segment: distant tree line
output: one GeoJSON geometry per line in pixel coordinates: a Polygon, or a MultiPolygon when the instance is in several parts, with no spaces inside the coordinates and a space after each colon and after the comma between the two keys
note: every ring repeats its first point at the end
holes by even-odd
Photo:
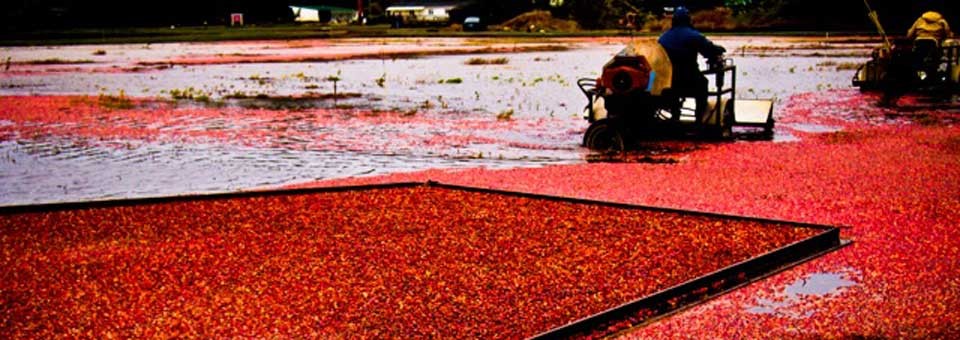
{"type": "Polygon", "coordinates": [[[228,24],[229,13],[244,13],[244,21],[252,23],[285,22],[292,21],[293,15],[285,0],[174,0],[152,1],[110,0],[9,0],[3,5],[5,13],[3,25],[15,29],[60,28],[105,27],[148,27],[178,25],[228,24]]]}
{"type": "MultiPolygon", "coordinates": [[[[871,31],[874,27],[867,18],[865,6],[862,0],[577,0],[468,0],[468,14],[481,16],[493,23],[501,22],[519,14],[536,9],[550,10],[556,17],[575,20],[584,28],[618,28],[628,14],[643,19],[662,17],[665,7],[684,5],[695,11],[723,7],[729,8],[738,19],[756,23],[761,29],[780,30],[840,30],[871,31]]],[[[9,30],[24,30],[45,28],[159,26],[176,25],[227,25],[230,13],[243,13],[246,23],[282,23],[292,21],[293,15],[288,6],[292,4],[313,5],[334,5],[339,7],[356,8],[357,0],[168,0],[160,2],[120,0],[7,0],[4,5],[3,27],[9,30]]],[[[938,10],[949,20],[955,22],[954,27],[960,27],[960,14],[957,10],[958,0],[928,0],[906,1],[873,0],[869,3],[878,13],[887,30],[894,33],[905,30],[925,10],[938,10]]],[[[363,0],[363,6],[368,18],[375,19],[383,15],[385,8],[393,4],[416,2],[418,0],[363,0]]],[[[455,0],[421,0],[420,2],[450,2],[455,0]]]]}
{"type": "MultiPolygon", "coordinates": [[[[560,8],[554,10],[555,14],[575,19],[585,28],[607,28],[617,26],[628,12],[636,12],[649,18],[662,16],[666,7],[685,6],[694,11],[707,10],[719,7],[729,8],[738,19],[751,21],[762,29],[785,30],[838,30],[871,31],[874,27],[867,17],[867,11],[863,0],[691,0],[684,1],[669,0],[565,0],[560,8]]],[[[950,20],[959,22],[955,26],[960,27],[960,13],[957,9],[960,0],[924,0],[904,1],[870,0],[869,5],[877,11],[886,29],[892,32],[905,31],[924,11],[933,10],[941,12],[950,20]]]]}

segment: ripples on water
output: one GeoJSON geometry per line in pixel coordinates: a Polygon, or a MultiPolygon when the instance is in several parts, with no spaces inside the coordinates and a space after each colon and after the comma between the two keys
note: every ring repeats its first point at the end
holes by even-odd
{"type": "MultiPolygon", "coordinates": [[[[121,92],[134,97],[169,97],[171,91],[190,87],[212,95],[215,100],[230,94],[294,96],[310,92],[332,93],[332,84],[322,80],[328,75],[339,74],[338,91],[363,94],[359,97],[337,101],[340,105],[444,117],[448,120],[494,121],[498,113],[512,109],[515,130],[501,129],[475,131],[476,136],[492,142],[459,145],[451,144],[430,150],[391,145],[407,130],[423,127],[399,125],[360,129],[365,140],[334,140],[325,142],[343,144],[333,148],[315,147],[297,148],[312,142],[281,137],[269,146],[245,146],[216,142],[149,142],[137,140],[100,141],[65,137],[36,139],[6,136],[0,141],[0,204],[13,204],[231,191],[323,179],[382,174],[433,168],[538,166],[586,161],[588,153],[579,147],[580,135],[588,124],[579,117],[585,100],[575,84],[577,78],[598,76],[601,66],[622,45],[588,44],[572,51],[487,55],[483,58],[508,57],[507,65],[468,66],[463,63],[472,56],[441,56],[416,59],[360,60],[320,63],[202,65],[132,73],[72,72],[0,77],[0,94],[115,94],[121,92]],[[350,143],[381,144],[386,147],[350,149],[350,143]],[[449,85],[442,80],[459,77],[463,83],[449,85]],[[376,80],[382,77],[385,81],[380,87],[376,80]]],[[[760,56],[744,54],[736,59],[739,68],[738,83],[741,97],[785,98],[794,93],[845,86],[851,75],[816,66],[831,57],[760,56]]],[[[410,139],[465,130],[454,122],[447,125],[451,131],[411,131],[410,139]]],[[[337,130],[336,126],[312,126],[291,122],[287,127],[301,131],[337,130]]],[[[719,41],[731,50],[751,40],[719,41]]],[[[306,102],[308,106],[333,106],[333,101],[306,102]]],[[[56,53],[56,48],[22,53],[56,53]]],[[[188,116],[176,124],[195,125],[188,116]]],[[[206,121],[203,126],[216,126],[217,122],[206,121]]],[[[152,45],[154,52],[166,45],[152,45]]],[[[37,54],[36,60],[50,57],[37,54]]],[[[224,120],[224,129],[232,123],[224,120]]]]}
{"type": "Polygon", "coordinates": [[[132,145],[93,146],[69,141],[39,142],[0,142],[0,185],[3,189],[0,205],[77,201],[81,200],[165,196],[193,193],[226,192],[259,187],[343,177],[375,175],[417,170],[427,167],[444,168],[457,168],[483,166],[493,168],[536,166],[563,162],[555,158],[496,158],[480,159],[472,155],[385,154],[333,151],[297,151],[279,148],[269,149],[219,145],[193,144],[187,145],[147,143],[132,145]]]}

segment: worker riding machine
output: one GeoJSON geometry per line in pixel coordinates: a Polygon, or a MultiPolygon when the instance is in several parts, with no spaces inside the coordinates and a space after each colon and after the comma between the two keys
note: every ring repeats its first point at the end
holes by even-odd
{"type": "Polygon", "coordinates": [[[694,98],[681,95],[671,87],[672,66],[664,48],[652,40],[632,43],[607,62],[599,79],[585,78],[578,80],[577,84],[588,100],[585,110],[585,119],[591,123],[583,138],[584,146],[596,150],[622,150],[630,148],[636,141],[671,138],[702,138],[727,139],[734,138],[732,127],[739,126],[758,128],[762,136],[768,138],[773,137],[773,100],[736,98],[736,67],[731,60],[720,57],[708,61],[709,68],[703,72],[710,80],[707,109],[698,115],[694,98]]]}
{"type": "Polygon", "coordinates": [[[883,92],[885,96],[895,96],[902,92],[927,94],[944,98],[960,93],[960,42],[953,40],[947,40],[940,44],[936,42],[930,42],[936,45],[929,55],[918,55],[916,46],[918,42],[910,39],[896,39],[894,43],[876,48],[872,53],[870,60],[859,66],[852,79],[853,86],[858,87],[865,92],[871,92],[876,91],[883,92]]]}
{"type": "Polygon", "coordinates": [[[908,93],[926,95],[945,101],[960,93],[960,41],[952,39],[941,41],[933,39],[911,39],[903,38],[889,39],[876,13],[865,0],[868,16],[874,24],[882,40],[882,45],[873,50],[870,60],[859,66],[852,79],[852,85],[864,92],[882,92],[887,105],[901,95],[908,93]]]}

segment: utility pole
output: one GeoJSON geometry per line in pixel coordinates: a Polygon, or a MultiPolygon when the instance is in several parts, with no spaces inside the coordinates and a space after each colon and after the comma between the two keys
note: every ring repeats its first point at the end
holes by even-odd
{"type": "Polygon", "coordinates": [[[363,9],[363,0],[357,0],[357,10],[358,16],[357,18],[359,23],[362,25],[364,24],[364,20],[363,20],[365,16],[363,9]]]}
{"type": "Polygon", "coordinates": [[[884,47],[887,51],[891,50],[892,46],[880,22],[876,11],[872,9],[867,0],[864,0],[864,3],[868,11],[868,16],[874,24],[882,38],[884,43],[884,47]]]}

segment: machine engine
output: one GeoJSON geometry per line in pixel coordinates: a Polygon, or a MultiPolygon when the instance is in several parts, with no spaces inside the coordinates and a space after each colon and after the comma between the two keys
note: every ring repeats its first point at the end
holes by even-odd
{"type": "Polygon", "coordinates": [[[651,67],[644,56],[615,56],[608,64],[604,66],[602,75],[598,82],[599,87],[611,90],[613,94],[628,94],[639,90],[649,92],[649,87],[652,82],[651,75],[651,67]]]}

